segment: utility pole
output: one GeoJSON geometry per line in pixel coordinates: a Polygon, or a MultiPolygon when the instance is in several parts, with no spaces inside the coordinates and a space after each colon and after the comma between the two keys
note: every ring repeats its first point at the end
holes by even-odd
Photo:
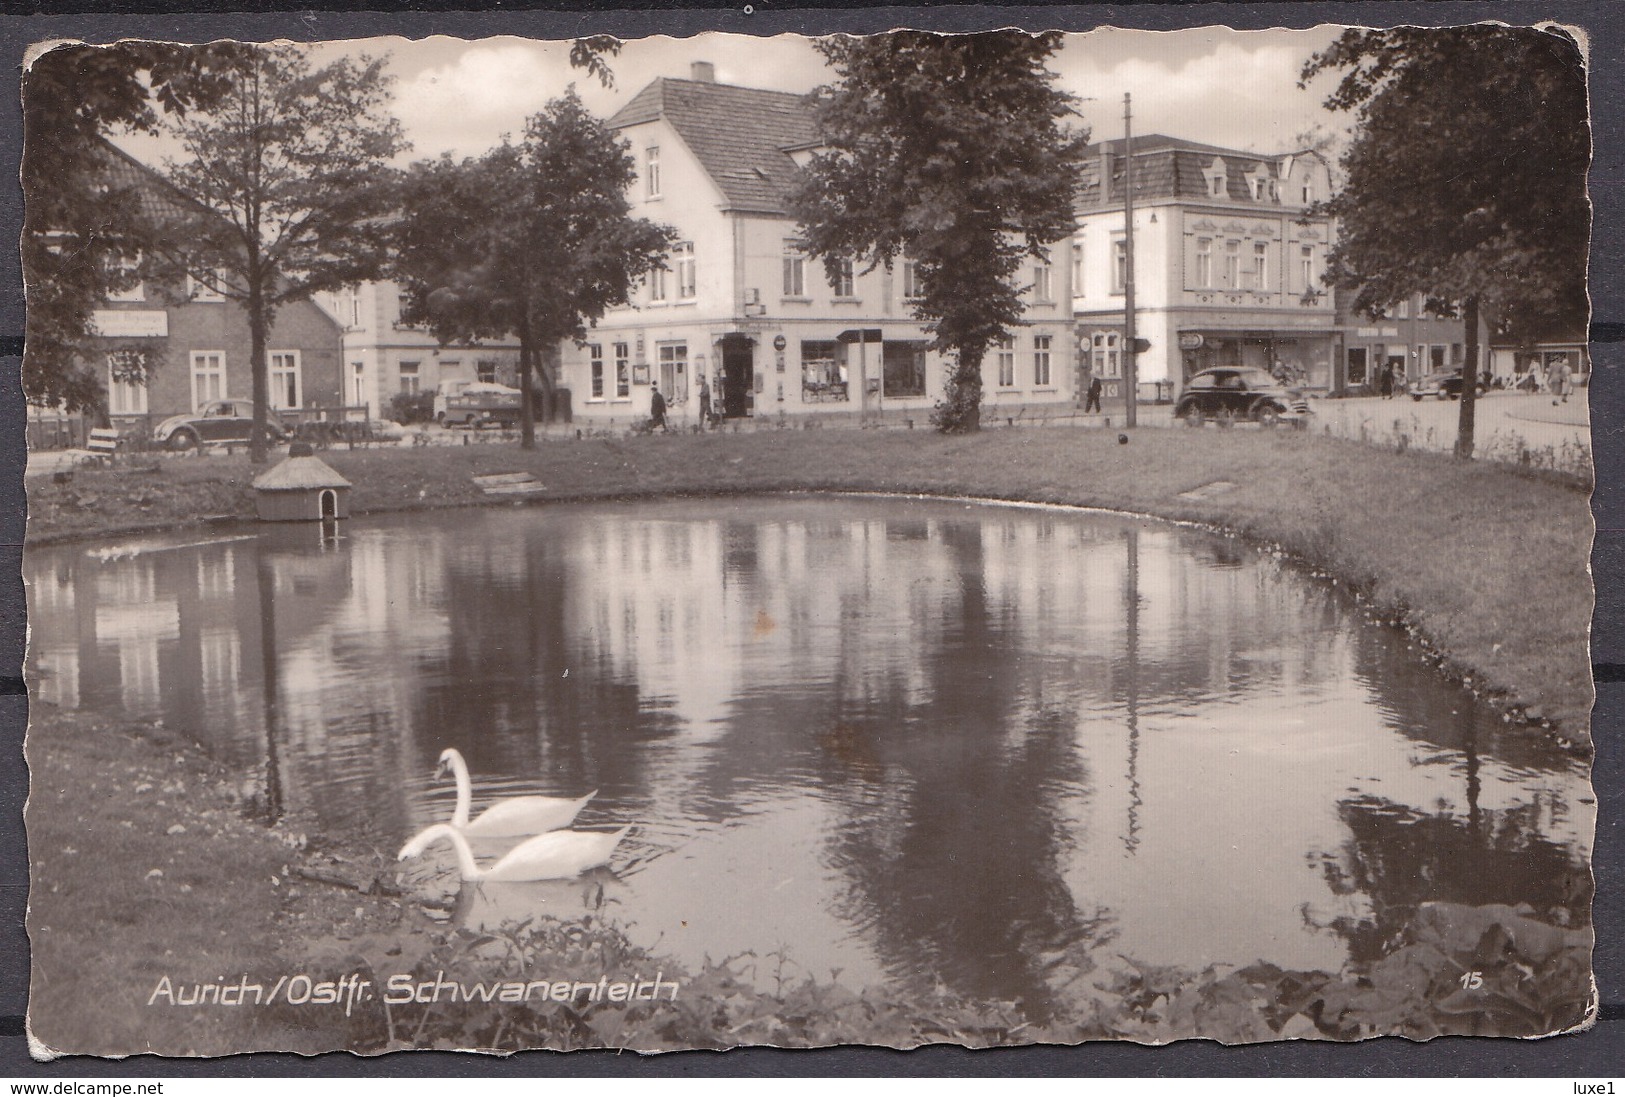
{"type": "Polygon", "coordinates": [[[1137,367],[1134,274],[1134,242],[1132,156],[1133,152],[1131,123],[1130,94],[1124,93],[1125,144],[1124,149],[1124,176],[1125,230],[1124,253],[1125,336],[1122,350],[1125,394],[1125,424],[1131,429],[1137,425],[1137,367]]]}

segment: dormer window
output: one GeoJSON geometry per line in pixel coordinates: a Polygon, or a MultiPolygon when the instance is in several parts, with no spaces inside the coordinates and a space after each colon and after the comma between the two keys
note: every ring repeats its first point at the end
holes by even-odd
{"type": "Polygon", "coordinates": [[[1227,183],[1227,170],[1222,158],[1216,158],[1203,174],[1206,182],[1208,196],[1215,198],[1226,197],[1228,192],[1227,183]]]}
{"type": "Polygon", "coordinates": [[[1303,181],[1301,189],[1301,198],[1302,204],[1306,206],[1311,205],[1315,202],[1313,178],[1308,178],[1303,181]]]}

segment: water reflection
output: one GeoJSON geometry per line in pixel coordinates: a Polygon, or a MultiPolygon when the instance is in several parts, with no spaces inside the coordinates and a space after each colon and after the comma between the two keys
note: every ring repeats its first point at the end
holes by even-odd
{"type": "Polygon", "coordinates": [[[451,812],[452,787],[428,782],[443,747],[464,751],[481,799],[528,792],[570,796],[601,790],[577,825],[639,824],[611,872],[569,882],[465,890],[457,916],[475,924],[605,905],[645,940],[692,961],[782,948],[806,969],[850,982],[926,977],[974,998],[1020,999],[1041,1016],[1066,972],[1093,954],[1188,966],[1267,959],[1284,967],[1333,969],[1379,955],[1422,900],[1532,902],[1584,918],[1590,820],[1583,770],[1536,739],[1506,734],[1492,715],[1421,667],[1396,634],[1365,626],[1340,597],[1227,540],[1147,523],[1031,511],[875,501],[759,501],[547,508],[355,522],[338,539],[301,528],[204,543],[162,538],[95,555],[73,548],[29,552],[31,667],[41,701],[163,717],[239,768],[263,806],[387,848],[451,812]]]}

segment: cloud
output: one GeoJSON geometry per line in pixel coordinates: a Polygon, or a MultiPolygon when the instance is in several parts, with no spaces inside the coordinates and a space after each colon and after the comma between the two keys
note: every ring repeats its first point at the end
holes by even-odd
{"type": "Polygon", "coordinates": [[[560,95],[580,74],[568,66],[568,44],[499,39],[469,44],[440,39],[423,44],[434,51],[455,54],[444,62],[427,64],[398,82],[393,109],[414,143],[413,158],[427,158],[449,151],[458,156],[476,155],[496,145],[505,133],[518,137],[528,116],[542,109],[547,101],[560,95]]]}
{"type": "Polygon", "coordinates": [[[1080,109],[1096,140],[1122,136],[1122,95],[1131,94],[1135,133],[1161,133],[1201,142],[1263,152],[1285,151],[1297,135],[1317,124],[1335,129],[1347,125],[1346,117],[1330,114],[1322,106],[1328,80],[1322,77],[1305,90],[1297,87],[1298,75],[1309,56],[1329,42],[1334,29],[1237,33],[1221,27],[1174,33],[1111,31],[1070,40],[1058,68],[1069,91],[1089,99],[1080,109]]]}

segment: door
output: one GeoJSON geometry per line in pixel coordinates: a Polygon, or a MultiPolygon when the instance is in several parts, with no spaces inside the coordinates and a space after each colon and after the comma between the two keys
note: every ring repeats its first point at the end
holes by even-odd
{"type": "Polygon", "coordinates": [[[722,358],[722,416],[730,418],[744,417],[752,414],[754,402],[754,344],[750,339],[729,337],[723,341],[722,358]]]}

